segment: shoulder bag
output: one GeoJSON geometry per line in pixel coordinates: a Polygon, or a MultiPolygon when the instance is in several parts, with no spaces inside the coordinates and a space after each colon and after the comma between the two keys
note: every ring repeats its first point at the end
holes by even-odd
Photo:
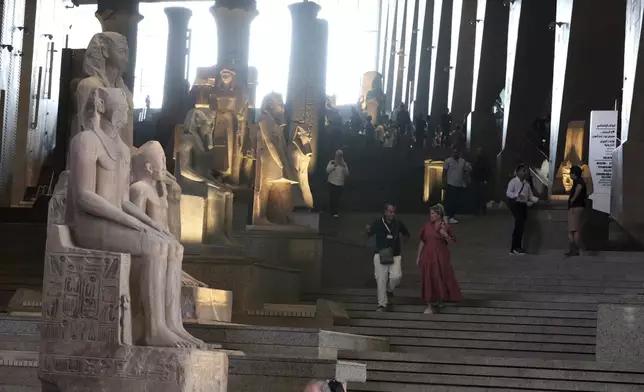
{"type": "MultiPolygon", "coordinates": [[[[378,250],[380,264],[385,265],[392,265],[394,262],[394,251],[393,247],[389,247],[378,250]]],[[[393,235],[394,244],[397,239],[398,235],[398,231],[396,226],[394,226],[394,232],[392,232],[388,225],[385,222],[383,217],[382,222],[384,226],[389,233],[389,235],[393,235]]]]}

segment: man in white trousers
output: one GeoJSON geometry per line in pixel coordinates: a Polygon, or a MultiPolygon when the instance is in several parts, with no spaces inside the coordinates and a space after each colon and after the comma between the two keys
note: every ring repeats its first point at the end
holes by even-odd
{"type": "Polygon", "coordinates": [[[377,284],[378,300],[378,306],[377,311],[382,312],[388,310],[395,290],[402,278],[402,271],[401,240],[406,242],[410,238],[410,233],[404,224],[400,221],[396,219],[396,209],[395,205],[391,203],[386,203],[383,216],[370,225],[366,225],[365,229],[369,237],[375,236],[376,242],[376,248],[373,260],[375,276],[377,284]]]}

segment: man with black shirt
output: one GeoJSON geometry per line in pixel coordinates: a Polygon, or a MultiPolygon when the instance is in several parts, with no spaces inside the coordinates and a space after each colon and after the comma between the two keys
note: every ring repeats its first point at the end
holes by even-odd
{"type": "Polygon", "coordinates": [[[386,311],[389,305],[389,301],[393,295],[395,289],[400,282],[402,275],[401,239],[406,242],[409,238],[410,234],[408,230],[402,222],[396,219],[396,206],[388,202],[385,206],[384,215],[372,224],[365,227],[368,237],[375,236],[376,244],[376,248],[374,256],[374,271],[377,284],[378,300],[378,312],[386,311]]]}

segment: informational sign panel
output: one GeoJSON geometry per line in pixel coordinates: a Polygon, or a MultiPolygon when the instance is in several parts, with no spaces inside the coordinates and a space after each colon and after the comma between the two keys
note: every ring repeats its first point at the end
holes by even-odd
{"type": "Polygon", "coordinates": [[[617,146],[617,135],[618,111],[592,111],[590,121],[589,150],[589,166],[591,173],[593,184],[593,192],[590,197],[593,201],[593,209],[599,211],[609,214],[611,202],[612,162],[612,154],[617,146]]]}

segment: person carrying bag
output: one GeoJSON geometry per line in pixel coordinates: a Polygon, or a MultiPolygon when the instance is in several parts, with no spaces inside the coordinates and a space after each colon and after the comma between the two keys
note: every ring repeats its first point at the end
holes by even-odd
{"type": "Polygon", "coordinates": [[[395,205],[388,203],[385,207],[384,215],[372,224],[365,227],[366,232],[369,237],[375,237],[376,246],[373,259],[375,276],[377,284],[378,300],[378,306],[377,311],[386,311],[388,308],[395,289],[401,281],[402,277],[401,234],[403,240],[406,241],[410,238],[410,233],[403,223],[395,218],[396,209],[395,205]]]}

